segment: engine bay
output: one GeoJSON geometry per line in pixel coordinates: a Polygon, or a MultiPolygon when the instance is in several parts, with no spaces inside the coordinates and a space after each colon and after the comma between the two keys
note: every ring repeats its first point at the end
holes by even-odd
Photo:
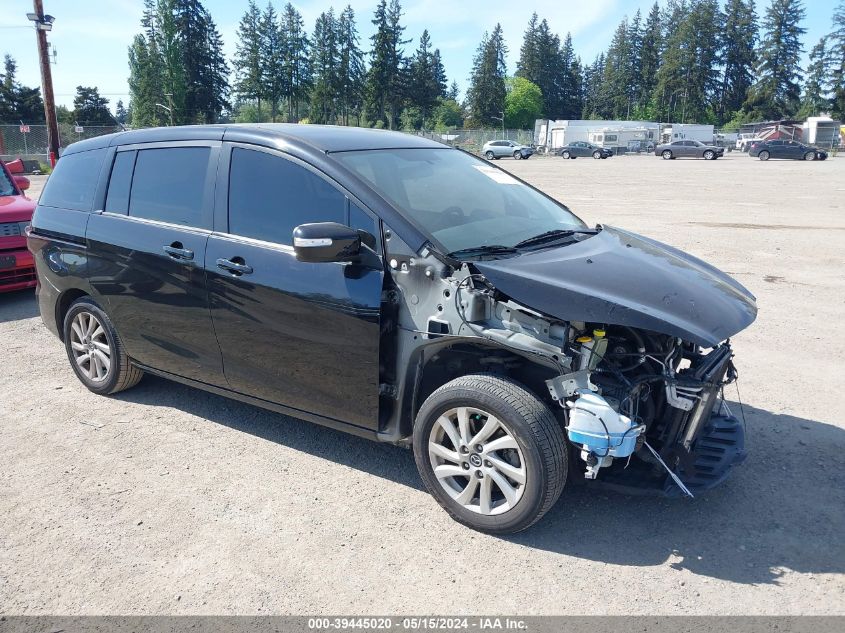
{"type": "Polygon", "coordinates": [[[742,430],[721,396],[723,387],[737,378],[728,341],[707,349],[677,337],[616,324],[555,319],[530,308],[499,292],[488,280],[468,263],[450,274],[439,266],[419,266],[423,262],[412,261],[412,266],[396,264],[396,280],[410,299],[399,314],[400,328],[424,339],[481,339],[524,358],[545,370],[544,384],[552,403],[557,403],[569,441],[580,458],[584,478],[624,488],[636,487],[646,492],[658,488],[665,494],[694,494],[689,488],[706,488],[723,478],[722,472],[745,457],[742,430]],[[412,283],[413,269],[424,270],[425,278],[412,283]]]}

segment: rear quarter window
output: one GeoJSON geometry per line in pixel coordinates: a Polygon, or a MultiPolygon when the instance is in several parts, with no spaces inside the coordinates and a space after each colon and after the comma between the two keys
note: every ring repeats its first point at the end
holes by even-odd
{"type": "Polygon", "coordinates": [[[38,203],[43,206],[54,207],[81,211],[91,211],[93,204],[93,199],[101,168],[107,149],[103,148],[84,152],[75,153],[61,157],[49,179],[38,203]]]}

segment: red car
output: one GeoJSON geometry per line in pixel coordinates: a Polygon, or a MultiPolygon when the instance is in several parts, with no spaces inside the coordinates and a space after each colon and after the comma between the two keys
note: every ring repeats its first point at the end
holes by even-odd
{"type": "Polygon", "coordinates": [[[17,290],[36,286],[36,278],[32,254],[27,249],[25,228],[30,224],[36,203],[24,195],[24,191],[29,188],[29,180],[22,176],[13,176],[2,161],[0,161],[0,292],[17,290]]]}

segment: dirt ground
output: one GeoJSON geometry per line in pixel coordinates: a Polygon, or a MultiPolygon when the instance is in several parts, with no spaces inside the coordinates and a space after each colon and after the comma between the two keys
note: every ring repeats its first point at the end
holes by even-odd
{"type": "Polygon", "coordinates": [[[563,201],[590,223],[604,222],[641,232],[690,252],[733,274],[759,297],[759,320],[734,339],[751,456],[723,487],[693,501],[639,498],[567,488],[555,508],[535,528],[514,537],[498,538],[474,533],[451,520],[423,490],[410,451],[373,443],[148,376],[136,389],[108,399],[88,393],[71,373],[62,345],[43,328],[31,292],[0,296],[0,614],[405,614],[409,613],[656,614],[845,614],[845,428],[841,403],[845,367],[845,157],[818,163],[759,161],[731,153],[717,162],[622,156],[603,161],[542,158],[498,163],[563,201]]]}

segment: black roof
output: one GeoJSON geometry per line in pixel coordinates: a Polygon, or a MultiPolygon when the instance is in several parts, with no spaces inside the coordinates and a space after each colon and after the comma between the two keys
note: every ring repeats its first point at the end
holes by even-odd
{"type": "Polygon", "coordinates": [[[430,238],[412,218],[387,202],[356,174],[348,170],[343,164],[331,158],[331,154],[345,151],[387,149],[453,149],[446,145],[414,135],[391,131],[354,127],[301,124],[264,124],[245,124],[178,126],[134,130],[96,137],[74,143],[65,149],[62,155],[123,145],[185,141],[227,141],[259,145],[286,152],[304,159],[330,177],[341,183],[367,206],[375,212],[414,250],[418,250],[430,238]]]}
{"type": "Polygon", "coordinates": [[[115,133],[81,141],[68,146],[63,153],[73,153],[117,145],[188,140],[227,140],[257,143],[280,148],[292,145],[327,153],[358,150],[398,148],[442,148],[447,146],[431,140],[405,133],[367,128],[323,125],[274,123],[238,124],[183,126],[148,128],[115,133]]]}

